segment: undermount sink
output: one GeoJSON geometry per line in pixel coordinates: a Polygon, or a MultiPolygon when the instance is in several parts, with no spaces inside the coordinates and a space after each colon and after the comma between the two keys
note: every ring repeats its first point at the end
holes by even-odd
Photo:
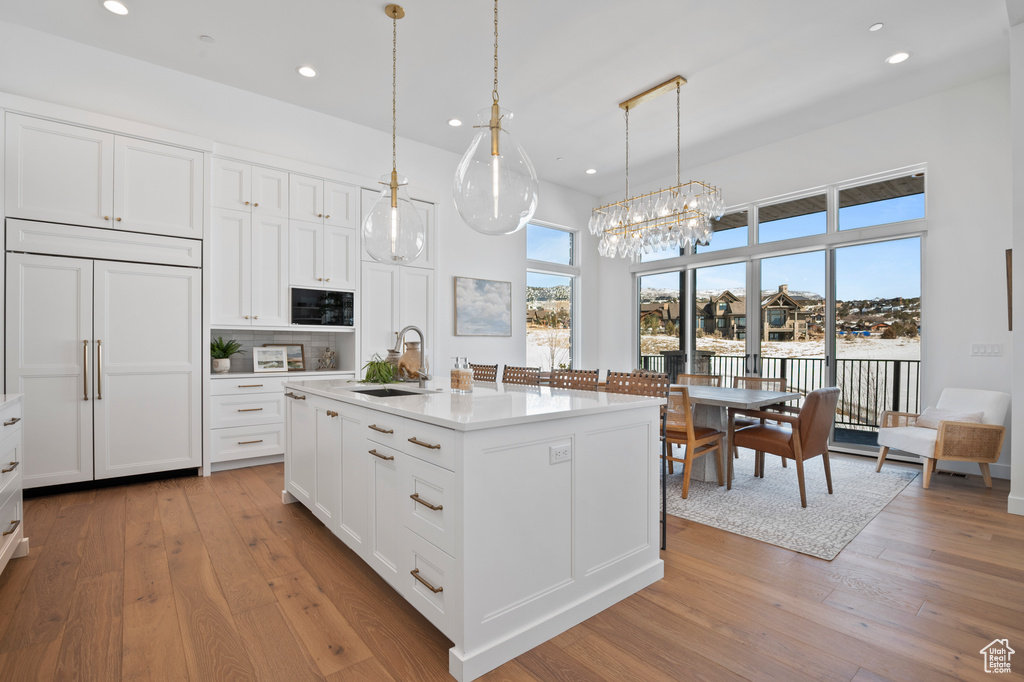
{"type": "Polygon", "coordinates": [[[421,393],[401,389],[379,388],[372,389],[355,389],[351,392],[378,397],[390,397],[414,395],[418,395],[421,393]]]}

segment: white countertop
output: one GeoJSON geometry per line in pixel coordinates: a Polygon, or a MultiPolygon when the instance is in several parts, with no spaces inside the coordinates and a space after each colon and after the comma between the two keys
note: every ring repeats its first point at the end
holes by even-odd
{"type": "Polygon", "coordinates": [[[417,391],[416,395],[376,397],[354,392],[361,390],[388,387],[347,381],[342,378],[299,381],[285,381],[285,388],[295,390],[461,431],[475,430],[645,407],[657,407],[664,403],[663,399],[601,392],[558,389],[542,386],[524,386],[474,382],[474,390],[467,394],[456,394],[447,389],[419,389],[413,384],[394,384],[389,387],[398,390],[417,391]]]}

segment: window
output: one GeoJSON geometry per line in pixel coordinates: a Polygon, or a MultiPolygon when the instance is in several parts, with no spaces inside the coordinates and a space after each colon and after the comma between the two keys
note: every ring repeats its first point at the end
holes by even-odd
{"type": "Polygon", "coordinates": [[[748,224],[747,211],[743,210],[725,215],[720,219],[711,221],[714,232],[709,245],[695,245],[696,253],[704,253],[725,250],[748,245],[748,224]]]}
{"type": "Polygon", "coordinates": [[[527,263],[526,312],[527,366],[541,367],[542,371],[573,366],[575,315],[579,270],[576,264],[576,246],[575,233],[569,230],[530,223],[527,227],[527,263]]]}
{"type": "Polygon", "coordinates": [[[718,303],[718,310],[722,312],[726,311],[727,309],[727,303],[723,301],[722,301],[718,303]]]}
{"type": "Polygon", "coordinates": [[[769,327],[781,327],[785,325],[785,321],[786,315],[784,310],[767,310],[769,327]]]}
{"type": "Polygon", "coordinates": [[[826,233],[826,212],[827,202],[825,194],[821,194],[760,207],[758,214],[758,238],[760,243],[765,243],[826,233]]]}
{"type": "Polygon", "coordinates": [[[839,190],[839,230],[860,228],[924,218],[925,214],[924,172],[839,190]]]}

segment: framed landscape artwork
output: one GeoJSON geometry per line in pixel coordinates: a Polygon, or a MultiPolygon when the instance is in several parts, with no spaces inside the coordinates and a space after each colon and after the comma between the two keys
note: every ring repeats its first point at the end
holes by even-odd
{"type": "Polygon", "coordinates": [[[274,347],[253,347],[253,371],[257,373],[266,372],[282,372],[287,371],[287,354],[284,347],[278,346],[274,347]]]}
{"type": "Polygon", "coordinates": [[[463,277],[455,277],[455,335],[460,336],[512,336],[511,323],[512,310],[511,297],[511,282],[496,281],[463,277]]]}
{"type": "Polygon", "coordinates": [[[305,371],[304,358],[304,346],[301,344],[264,344],[264,348],[280,348],[285,350],[287,359],[287,367],[288,371],[305,371]]]}

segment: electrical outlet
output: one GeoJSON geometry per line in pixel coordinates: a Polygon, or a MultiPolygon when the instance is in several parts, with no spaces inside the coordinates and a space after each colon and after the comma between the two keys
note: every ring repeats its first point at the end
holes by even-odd
{"type": "Polygon", "coordinates": [[[562,443],[564,444],[553,445],[549,446],[549,452],[550,464],[554,464],[571,461],[572,455],[572,447],[571,443],[562,443]]]}

